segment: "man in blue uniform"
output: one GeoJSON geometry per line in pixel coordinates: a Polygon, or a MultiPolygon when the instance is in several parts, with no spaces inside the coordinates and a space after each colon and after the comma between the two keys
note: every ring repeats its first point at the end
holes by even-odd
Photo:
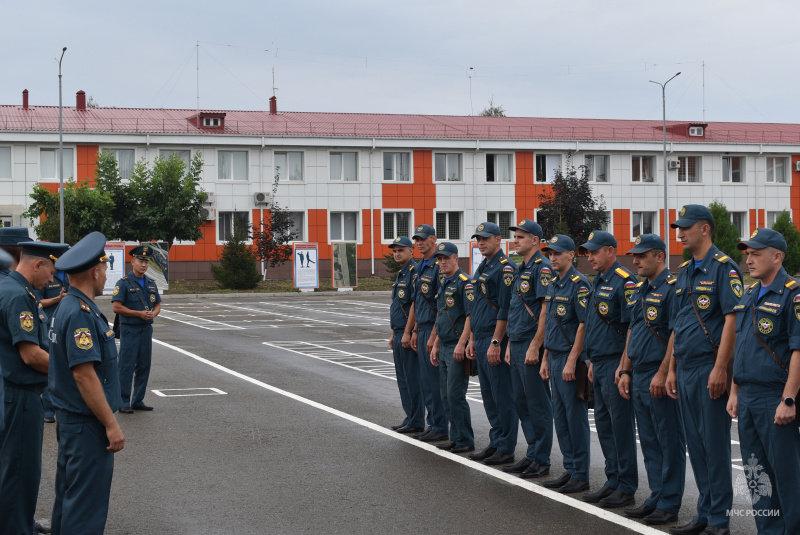
{"type": "Polygon", "coordinates": [[[116,284],[112,297],[113,311],[120,316],[119,378],[122,401],[120,412],[130,414],[135,410],[150,411],[154,409],[143,402],[150,372],[152,354],[152,325],[161,308],[161,299],[155,281],[145,275],[150,259],[155,256],[153,248],[147,245],[143,245],[130,250],[132,270],[116,284]],[[131,396],[132,383],[133,391],[131,396]]]}
{"type": "MultiPolygon", "coordinates": [[[[41,303],[49,324],[49,320],[52,319],[58,305],[65,295],[69,287],[68,276],[62,271],[57,271],[53,277],[53,281],[40,290],[34,291],[34,293],[41,303]]],[[[42,400],[44,411],[44,423],[55,423],[54,410],[50,398],[49,391],[46,387],[42,395],[42,400]]]]}
{"type": "MultiPolygon", "coordinates": [[[[4,250],[0,249],[0,270],[6,270],[14,264],[14,260],[12,256],[4,250]]],[[[2,432],[4,428],[4,411],[0,409],[0,432],[2,432]]],[[[0,400],[4,400],[4,391],[3,382],[4,381],[0,380],[0,400]]],[[[2,364],[0,361],[0,378],[2,378],[2,364]]]]}
{"type": "Polygon", "coordinates": [[[544,484],[547,488],[554,488],[563,493],[575,493],[589,489],[590,435],[588,416],[588,401],[578,399],[578,384],[577,377],[579,360],[585,361],[584,344],[586,309],[591,292],[589,283],[585,276],[576,271],[572,264],[575,254],[575,243],[569,236],[556,234],[542,251],[550,251],[549,259],[557,277],[550,283],[546,298],[547,312],[544,343],[545,349],[541,366],[542,379],[552,379],[553,409],[557,437],[562,454],[565,471],[561,476],[544,484]]]}
{"type": "Polygon", "coordinates": [[[477,360],[478,374],[484,408],[491,427],[489,445],[480,452],[468,455],[471,459],[491,465],[513,463],[519,424],[512,393],[510,367],[504,360],[507,342],[506,330],[511,293],[511,285],[516,267],[502,251],[499,225],[485,222],[478,226],[472,238],[477,240],[479,251],[485,257],[473,275],[474,293],[475,298],[471,306],[469,327],[471,336],[467,349],[467,357],[477,360]]]}
{"type": "Polygon", "coordinates": [[[409,311],[413,303],[417,272],[413,257],[413,244],[407,236],[400,236],[390,246],[395,261],[402,266],[393,285],[390,312],[390,327],[393,333],[389,340],[389,345],[393,353],[397,381],[402,407],[406,416],[402,423],[391,427],[401,433],[420,433],[424,431],[425,419],[425,412],[422,390],[420,382],[420,369],[415,352],[401,343],[409,317],[409,311]]]}
{"type": "Polygon", "coordinates": [[[637,237],[634,248],[627,253],[634,256],[633,262],[644,281],[637,284],[628,304],[630,315],[627,346],[622,358],[618,389],[623,398],[632,400],[636,414],[640,441],[651,494],[639,508],[624,510],[628,516],[644,519],[648,524],[659,525],[677,521],[684,489],[686,456],[684,434],[678,401],[666,396],[665,384],[669,368],[668,341],[670,337],[676,278],[669,273],[665,263],[666,243],[656,234],[645,234],[637,237]]]}
{"type": "Polygon", "coordinates": [[[619,508],[635,503],[634,495],[638,487],[638,469],[634,412],[630,399],[623,398],[619,393],[616,374],[625,348],[629,320],[628,301],[638,281],[630,271],[620,265],[616,257],[617,242],[613,235],[604,231],[597,230],[589,234],[588,241],[580,247],[588,252],[588,260],[597,273],[593,283],[593,290],[586,317],[585,351],[590,360],[589,374],[594,390],[594,419],[598,437],[605,459],[605,473],[607,480],[599,490],[584,495],[583,500],[608,508],[619,508]]]}
{"type": "Polygon", "coordinates": [[[413,300],[403,338],[403,346],[416,352],[420,370],[420,382],[427,413],[427,430],[413,437],[426,442],[448,440],[448,424],[440,393],[439,369],[433,365],[430,356],[433,340],[432,333],[436,318],[436,296],[438,292],[439,267],[434,256],[436,248],[436,235],[434,227],[424,224],[418,226],[412,238],[423,258],[418,265],[413,300]]]}
{"type": "Polygon", "coordinates": [[[56,268],[69,274],[71,286],[56,312],[51,331],[51,364],[49,386],[57,416],[58,454],[56,477],[56,495],[52,517],[52,533],[56,535],[87,534],[103,534],[107,516],[115,453],[124,447],[125,438],[113,414],[121,405],[117,365],[117,354],[113,330],[94,302],[96,296],[102,295],[106,280],[105,236],[99,232],[93,232],[81,240],[56,263],[56,268]]]}
{"type": "Polygon", "coordinates": [[[549,474],[553,432],[552,400],[549,383],[543,380],[540,374],[541,357],[544,351],[544,341],[546,308],[544,301],[552,276],[550,261],[540,253],[541,227],[532,220],[524,219],[516,226],[508,227],[514,234],[514,244],[517,253],[523,257],[523,262],[515,272],[512,284],[512,293],[508,316],[508,332],[509,342],[505,357],[511,368],[511,381],[515,406],[528,447],[526,456],[514,465],[503,467],[504,472],[520,473],[522,478],[537,478],[549,474]]]}
{"type": "Polygon", "coordinates": [[[800,533],[800,510],[797,505],[800,498],[800,437],[796,424],[796,399],[800,385],[800,284],[786,273],[782,265],[787,247],[782,235],[770,229],[757,228],[749,240],[739,243],[738,247],[746,252],[750,275],[758,281],[747,290],[737,308],[734,382],[728,402],[728,413],[737,419],[744,473],[739,475],[735,487],[751,496],[758,534],[783,535],[800,533]]]}
{"type": "Polygon", "coordinates": [[[45,314],[33,291],[49,283],[55,270],[53,261],[69,246],[42,242],[26,242],[22,248],[20,261],[15,270],[0,283],[0,367],[2,371],[4,387],[4,416],[5,428],[0,434],[0,534],[23,534],[32,533],[41,473],[41,459],[43,432],[43,410],[40,396],[47,383],[49,341],[45,314]]]}
{"type": "Polygon", "coordinates": [[[667,394],[680,402],[690,460],[699,492],[697,514],[689,524],[669,529],[674,535],[711,534],[729,534],[729,516],[733,495],[731,469],[731,419],[726,409],[728,397],[727,391],[728,365],[734,351],[736,315],[734,309],[742,294],[741,275],[737,264],[715,246],[712,241],[714,226],[712,213],[703,205],[686,205],[679,211],[679,219],[670,225],[678,229],[677,237],[693,258],[681,265],[677,279],[672,341],[673,349],[667,384],[667,394]]]}
{"type": "Polygon", "coordinates": [[[439,289],[437,297],[437,313],[431,352],[431,362],[438,367],[440,374],[441,397],[450,426],[450,440],[436,447],[456,453],[464,453],[474,450],[474,435],[471,423],[471,413],[466,397],[469,380],[469,373],[464,366],[469,364],[465,359],[466,348],[468,341],[468,331],[465,327],[469,320],[469,309],[475,297],[474,288],[468,276],[458,268],[458,248],[450,242],[443,242],[437,246],[435,256],[439,263],[439,289]]]}
{"type": "Polygon", "coordinates": [[[11,256],[13,261],[10,266],[0,269],[0,281],[9,276],[11,271],[15,268],[20,259],[21,251],[21,244],[32,241],[28,234],[28,229],[24,227],[0,227],[0,248],[11,256]]]}

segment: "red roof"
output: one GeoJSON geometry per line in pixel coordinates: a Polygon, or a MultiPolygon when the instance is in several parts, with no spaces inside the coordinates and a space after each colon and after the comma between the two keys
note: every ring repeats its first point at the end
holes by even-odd
{"type": "MultiPolygon", "coordinates": [[[[282,112],[272,116],[268,111],[236,111],[202,110],[201,113],[225,113],[225,129],[196,128],[189,119],[197,115],[195,110],[181,109],[91,108],[82,111],[72,107],[63,107],[64,132],[180,134],[207,134],[256,135],[286,137],[327,137],[457,139],[650,141],[662,141],[662,121],[631,120],[409,115],[282,112]]],[[[666,139],[670,141],[700,142],[800,144],[800,124],[743,123],[708,123],[703,137],[688,137],[688,126],[703,123],[670,120],[666,139]]],[[[58,106],[20,107],[22,106],[0,106],[0,131],[58,132],[58,106]]]]}

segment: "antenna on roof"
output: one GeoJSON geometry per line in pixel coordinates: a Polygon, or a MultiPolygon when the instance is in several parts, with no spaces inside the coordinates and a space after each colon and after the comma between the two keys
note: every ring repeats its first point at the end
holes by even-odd
{"type": "Polygon", "coordinates": [[[472,86],[471,82],[474,71],[473,67],[470,67],[467,72],[469,79],[469,83],[470,105],[470,110],[471,108],[470,116],[474,116],[472,97],[472,86]]]}
{"type": "Polygon", "coordinates": [[[199,76],[199,39],[196,42],[196,67],[197,71],[196,80],[196,89],[197,101],[196,108],[197,106],[196,114],[196,125],[199,129],[200,125],[199,116],[200,103],[199,86],[200,81],[199,76]]]}

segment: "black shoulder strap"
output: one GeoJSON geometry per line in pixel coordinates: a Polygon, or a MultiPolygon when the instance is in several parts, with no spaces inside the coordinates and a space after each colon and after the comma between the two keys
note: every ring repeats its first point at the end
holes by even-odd
{"type": "MultiPolygon", "coordinates": [[[[134,292],[139,298],[146,311],[150,311],[149,307],[144,301],[140,292],[134,292]]],[[[128,280],[129,284],[137,284],[137,282],[136,281],[132,281],[129,277],[130,274],[126,274],[126,279],[128,280]]],[[[143,288],[143,291],[146,291],[146,288],[143,288]]]]}

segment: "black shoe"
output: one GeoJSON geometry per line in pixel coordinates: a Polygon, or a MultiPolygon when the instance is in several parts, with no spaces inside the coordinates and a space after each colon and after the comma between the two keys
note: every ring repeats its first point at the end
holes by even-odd
{"type": "Polygon", "coordinates": [[[701,535],[730,535],[730,530],[727,528],[717,527],[711,526],[707,526],[703,532],[701,532],[701,535]]]}
{"type": "Polygon", "coordinates": [[[601,500],[611,495],[615,490],[608,487],[604,485],[598,490],[594,492],[585,494],[582,497],[583,501],[590,503],[597,503],[601,500]]]}
{"type": "Polygon", "coordinates": [[[427,435],[433,431],[429,429],[428,429],[420,433],[410,435],[411,437],[412,438],[420,440],[427,435]]]}
{"type": "Polygon", "coordinates": [[[566,484],[559,488],[558,487],[558,492],[565,494],[570,494],[580,492],[589,489],[589,481],[583,481],[571,478],[566,484]]]}
{"type": "Polygon", "coordinates": [[[475,448],[474,445],[461,445],[463,446],[455,445],[457,446],[453,446],[450,450],[451,453],[457,453],[457,454],[469,452],[474,451],[475,448]]]}
{"type": "Polygon", "coordinates": [[[496,453],[497,449],[489,446],[485,448],[481,451],[477,453],[471,454],[468,457],[472,460],[478,461],[482,461],[490,457],[496,453]]]}
{"type": "Polygon", "coordinates": [[[601,499],[598,503],[601,507],[608,508],[618,508],[631,505],[635,503],[635,497],[632,495],[624,493],[621,489],[616,489],[612,494],[605,498],[601,499]]]}
{"type": "Polygon", "coordinates": [[[657,509],[646,504],[642,504],[642,505],[634,509],[627,509],[623,512],[628,516],[634,518],[644,518],[653,513],[657,511],[657,509]]]}
{"type": "Polygon", "coordinates": [[[451,450],[456,446],[456,443],[452,441],[448,441],[443,443],[436,446],[438,449],[450,451],[451,450]]]}
{"type": "Polygon", "coordinates": [[[659,509],[655,509],[652,513],[643,518],[647,524],[654,525],[661,525],[674,522],[678,520],[678,515],[674,513],[669,513],[663,510],[659,509]]]}
{"type": "Polygon", "coordinates": [[[440,433],[435,431],[431,431],[424,436],[418,439],[424,442],[436,442],[446,440],[448,440],[449,436],[447,433],[440,433]]]}
{"type": "Polygon", "coordinates": [[[154,408],[143,403],[140,404],[136,405],[134,405],[131,407],[133,410],[142,411],[152,411],[153,409],[154,408]]]}
{"type": "Polygon", "coordinates": [[[497,450],[493,455],[485,459],[484,463],[488,465],[496,465],[507,464],[513,462],[515,457],[514,453],[504,453],[497,450]]]}
{"type": "Polygon", "coordinates": [[[51,532],[51,528],[49,527],[44,526],[38,522],[35,521],[33,525],[34,531],[36,533],[46,534],[50,534],[51,532]]]}
{"type": "Polygon", "coordinates": [[[425,429],[406,425],[396,430],[399,433],[405,434],[412,433],[419,433],[423,431],[425,429]]]}
{"type": "Polygon", "coordinates": [[[543,486],[547,488],[559,488],[565,485],[571,478],[570,472],[564,472],[559,478],[545,482],[543,486]]]}
{"type": "Polygon", "coordinates": [[[46,423],[55,423],[55,417],[53,416],[45,416],[42,420],[46,423]]]}
{"type": "Polygon", "coordinates": [[[503,467],[502,470],[507,473],[522,473],[533,463],[526,458],[522,459],[513,465],[503,467]]]}
{"type": "Polygon", "coordinates": [[[390,430],[391,429],[394,431],[396,431],[405,426],[407,424],[402,423],[401,424],[395,425],[390,426],[390,430]]]}
{"type": "Polygon", "coordinates": [[[707,522],[699,522],[693,520],[687,524],[677,527],[669,528],[669,532],[674,535],[700,535],[704,531],[707,526],[707,522]]]}
{"type": "Polygon", "coordinates": [[[129,414],[133,414],[134,412],[134,410],[130,407],[124,406],[119,409],[119,412],[122,413],[129,414]]]}
{"type": "Polygon", "coordinates": [[[550,465],[541,465],[537,462],[533,462],[527,469],[520,474],[521,478],[527,479],[532,478],[537,478],[542,477],[550,473],[550,465]]]}

